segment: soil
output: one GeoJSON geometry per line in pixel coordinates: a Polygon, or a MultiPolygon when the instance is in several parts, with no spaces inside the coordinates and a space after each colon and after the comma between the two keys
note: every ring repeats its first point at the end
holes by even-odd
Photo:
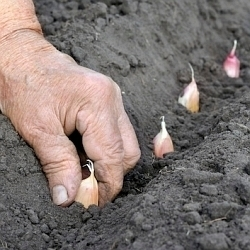
{"type": "Polygon", "coordinates": [[[102,209],[92,206],[87,210],[76,203],[67,208],[56,207],[51,200],[46,179],[33,151],[16,132],[7,118],[0,114],[0,249],[26,250],[33,249],[77,249],[126,249],[189,250],[200,249],[205,250],[250,249],[250,66],[250,0],[219,0],[215,1],[195,0],[102,0],[35,0],[36,9],[46,37],[58,49],[70,55],[81,65],[95,70],[111,77],[119,84],[123,94],[124,105],[137,134],[142,153],[141,158],[133,171],[125,176],[123,189],[117,198],[102,209]],[[160,128],[160,118],[163,114],[176,151],[168,154],[163,159],[157,160],[152,157],[152,140],[160,128]],[[188,62],[192,64],[200,93],[200,112],[192,114],[177,102],[179,94],[192,79],[188,62]],[[222,67],[223,62],[232,47],[235,38],[238,42],[237,55],[241,62],[240,78],[234,79],[227,77],[222,67]]]}

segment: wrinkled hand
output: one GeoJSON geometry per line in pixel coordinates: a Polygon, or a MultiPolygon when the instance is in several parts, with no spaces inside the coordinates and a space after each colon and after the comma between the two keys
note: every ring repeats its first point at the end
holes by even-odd
{"type": "Polygon", "coordinates": [[[1,55],[0,64],[1,69],[0,82],[0,107],[3,113],[8,116],[19,133],[34,149],[41,163],[48,180],[54,204],[66,206],[73,202],[82,178],[79,156],[74,145],[67,137],[77,128],[82,137],[82,143],[87,156],[94,162],[96,178],[99,184],[99,204],[103,205],[114,198],[122,188],[124,174],[133,168],[140,156],[139,146],[132,126],[124,109],[120,90],[117,84],[110,78],[86,68],[78,66],[72,58],[58,51],[38,33],[24,30],[13,34],[0,43],[0,51],[1,55]]]}

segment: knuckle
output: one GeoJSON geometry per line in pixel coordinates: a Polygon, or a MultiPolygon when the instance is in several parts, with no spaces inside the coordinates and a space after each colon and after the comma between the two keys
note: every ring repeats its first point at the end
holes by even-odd
{"type": "Polygon", "coordinates": [[[114,180],[112,187],[113,193],[115,197],[121,190],[123,185],[123,181],[119,180],[114,180]]]}
{"type": "Polygon", "coordinates": [[[132,158],[133,164],[136,164],[140,158],[141,156],[141,151],[139,148],[136,150],[135,151],[131,158],[132,158]]]}
{"type": "Polygon", "coordinates": [[[105,97],[109,98],[111,94],[116,94],[120,92],[120,88],[111,78],[106,76],[99,73],[98,72],[95,76],[95,78],[92,78],[93,82],[93,86],[95,90],[95,93],[99,93],[101,96],[105,98],[105,97]]]}
{"type": "Polygon", "coordinates": [[[127,156],[125,160],[125,165],[126,165],[128,170],[132,169],[136,164],[140,158],[141,156],[141,151],[138,147],[137,149],[133,150],[133,152],[132,152],[128,155],[127,156]]]}

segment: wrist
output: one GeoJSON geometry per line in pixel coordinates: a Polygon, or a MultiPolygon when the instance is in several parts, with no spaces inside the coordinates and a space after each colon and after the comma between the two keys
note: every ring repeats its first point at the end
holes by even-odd
{"type": "Polygon", "coordinates": [[[35,9],[32,0],[1,0],[0,3],[0,43],[10,35],[15,32],[21,30],[26,29],[33,30],[41,34],[42,34],[42,30],[39,22],[36,16],[35,11],[35,9]]]}

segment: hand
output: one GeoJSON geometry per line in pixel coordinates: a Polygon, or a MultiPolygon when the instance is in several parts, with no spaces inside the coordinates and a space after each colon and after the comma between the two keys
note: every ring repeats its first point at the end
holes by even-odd
{"type": "Polygon", "coordinates": [[[74,145],[67,137],[77,128],[82,137],[82,143],[88,157],[94,162],[95,174],[99,187],[99,205],[103,205],[114,198],[122,188],[124,175],[135,165],[140,156],[140,152],[136,136],[123,106],[121,92],[117,84],[110,78],[86,68],[78,66],[72,58],[58,51],[39,34],[34,31],[25,30],[15,32],[0,44],[1,57],[0,62],[1,69],[0,80],[0,107],[3,113],[9,117],[18,132],[34,149],[41,162],[44,171],[48,179],[51,192],[54,203],[58,205],[66,206],[73,202],[82,178],[79,156],[74,145]]]}

